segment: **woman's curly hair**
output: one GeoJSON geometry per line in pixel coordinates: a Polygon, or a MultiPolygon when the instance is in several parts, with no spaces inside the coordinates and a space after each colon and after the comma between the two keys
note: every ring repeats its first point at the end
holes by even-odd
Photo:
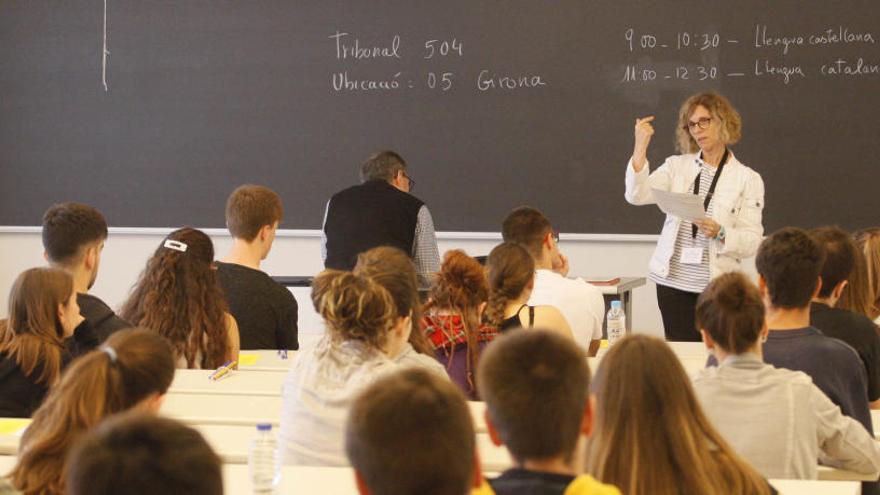
{"type": "Polygon", "coordinates": [[[169,339],[177,358],[184,357],[188,367],[215,368],[224,363],[229,352],[226,319],[228,308],[216,272],[213,267],[214,251],[211,239],[204,233],[196,229],[186,227],[174,231],[164,239],[146,265],[121,312],[121,316],[132,324],[150,329],[169,339]],[[185,244],[185,251],[165,246],[167,241],[185,244]]]}

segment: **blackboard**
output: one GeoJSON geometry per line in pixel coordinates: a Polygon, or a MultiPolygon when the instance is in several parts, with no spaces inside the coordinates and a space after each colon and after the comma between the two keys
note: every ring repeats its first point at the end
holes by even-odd
{"type": "Polygon", "coordinates": [[[0,225],[38,225],[46,206],[64,200],[79,200],[100,207],[113,227],[222,227],[224,199],[236,185],[247,182],[267,184],[281,194],[287,211],[283,228],[320,229],[325,201],[334,192],[358,181],[359,163],[376,149],[396,149],[408,160],[416,194],[430,205],[438,231],[496,231],[510,208],[527,203],[543,209],[563,232],[657,234],[663,218],[654,207],[632,207],[623,200],[624,165],[632,149],[632,125],[637,116],[656,114],[656,135],[649,154],[653,167],[672,153],[677,108],[689,93],[713,89],[728,96],[744,117],[744,138],[733,150],[740,160],[760,172],[766,184],[765,226],[837,224],[850,228],[878,223],[877,169],[880,98],[880,3],[875,0],[834,2],[811,1],[453,0],[289,1],[175,0],[5,0],[0,3],[0,225]]]}

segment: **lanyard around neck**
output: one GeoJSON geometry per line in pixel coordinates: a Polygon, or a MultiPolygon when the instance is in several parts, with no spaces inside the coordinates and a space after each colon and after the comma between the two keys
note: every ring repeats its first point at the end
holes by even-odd
{"type": "MultiPolygon", "coordinates": [[[[721,175],[725,165],[729,157],[729,149],[725,148],[725,151],[722,157],[719,165],[710,185],[710,187],[704,199],[704,211],[708,209],[708,206],[714,193],[718,181],[721,175]]],[[[699,195],[701,179],[702,169],[698,173],[694,182],[693,191],[693,195],[699,195]]],[[[692,237],[696,238],[698,232],[698,228],[696,224],[692,224],[692,237]]]]}

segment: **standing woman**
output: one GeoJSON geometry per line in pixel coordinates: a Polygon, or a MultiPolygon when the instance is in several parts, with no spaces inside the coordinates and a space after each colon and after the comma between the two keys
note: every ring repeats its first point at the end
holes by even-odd
{"type": "Polygon", "coordinates": [[[213,263],[214,251],[211,239],[203,232],[187,227],[172,232],[162,242],[148,262],[121,312],[124,319],[135,325],[153,330],[171,342],[178,368],[199,369],[217,368],[227,362],[238,359],[239,347],[238,326],[228,310],[213,263]]]}
{"type": "Polygon", "coordinates": [[[657,284],[657,297],[667,341],[701,341],[695,326],[694,313],[697,297],[713,278],[722,273],[739,269],[742,259],[754,256],[763,235],[762,214],[764,203],[764,184],[760,175],[737,160],[728,147],[738,142],[741,136],[741,117],[727,99],[717,93],[702,93],[689,97],[680,108],[676,136],[677,149],[682,154],[669,157],[654,173],[649,173],[647,152],[654,130],[651,124],[653,116],[636,120],[634,152],[627,166],[625,199],[631,204],[640,205],[656,203],[651,189],[700,195],[706,212],[706,219],[692,223],[667,214],[656,249],[650,262],[650,279],[657,284]]]}

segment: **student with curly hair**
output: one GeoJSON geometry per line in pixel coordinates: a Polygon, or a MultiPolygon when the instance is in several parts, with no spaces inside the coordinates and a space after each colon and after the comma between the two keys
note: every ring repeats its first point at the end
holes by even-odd
{"type": "Polygon", "coordinates": [[[496,328],[483,324],[483,314],[488,304],[489,288],[484,269],[477,261],[459,249],[446,252],[426,307],[421,326],[434,347],[438,359],[446,368],[451,379],[460,386],[470,400],[476,399],[477,393],[475,376],[480,352],[497,334],[496,328]]]}
{"type": "Polygon", "coordinates": [[[172,232],[165,238],[150,259],[122,310],[122,317],[132,323],[155,331],[171,342],[178,368],[201,369],[216,368],[229,361],[236,360],[239,352],[239,336],[236,321],[229,313],[213,263],[214,249],[210,238],[201,231],[187,227],[172,232]]]}
{"type": "Polygon", "coordinates": [[[102,347],[80,358],[67,369],[58,384],[51,389],[45,401],[33,416],[33,421],[21,438],[17,464],[9,477],[13,485],[25,495],[59,495],[65,493],[65,479],[68,466],[66,458],[71,446],[88,431],[113,414],[134,408],[157,412],[163,398],[173,379],[175,367],[167,340],[146,329],[120,330],[111,335],[102,347]]]}
{"type": "Polygon", "coordinates": [[[298,352],[282,388],[281,427],[279,437],[279,457],[285,464],[337,466],[347,465],[344,449],[344,426],[349,407],[357,393],[386,372],[397,368],[391,357],[398,355],[409,338],[412,323],[406,318],[398,318],[395,304],[387,290],[373,280],[347,272],[328,270],[316,276],[312,286],[312,301],[317,312],[323,317],[327,332],[315,346],[298,352]]]}
{"type": "Polygon", "coordinates": [[[0,322],[0,417],[29,417],[39,406],[50,387],[60,379],[61,371],[80,350],[97,346],[97,338],[89,325],[83,325],[71,276],[60,269],[48,268],[32,268],[19,275],[11,290],[9,298],[9,318],[0,322]]]}
{"type": "Polygon", "coordinates": [[[495,247],[490,253],[487,260],[490,294],[486,317],[488,322],[503,332],[516,328],[543,328],[573,339],[572,332],[565,318],[556,307],[545,305],[528,305],[535,279],[535,263],[528,251],[520,245],[512,242],[505,242],[495,247]]]}

